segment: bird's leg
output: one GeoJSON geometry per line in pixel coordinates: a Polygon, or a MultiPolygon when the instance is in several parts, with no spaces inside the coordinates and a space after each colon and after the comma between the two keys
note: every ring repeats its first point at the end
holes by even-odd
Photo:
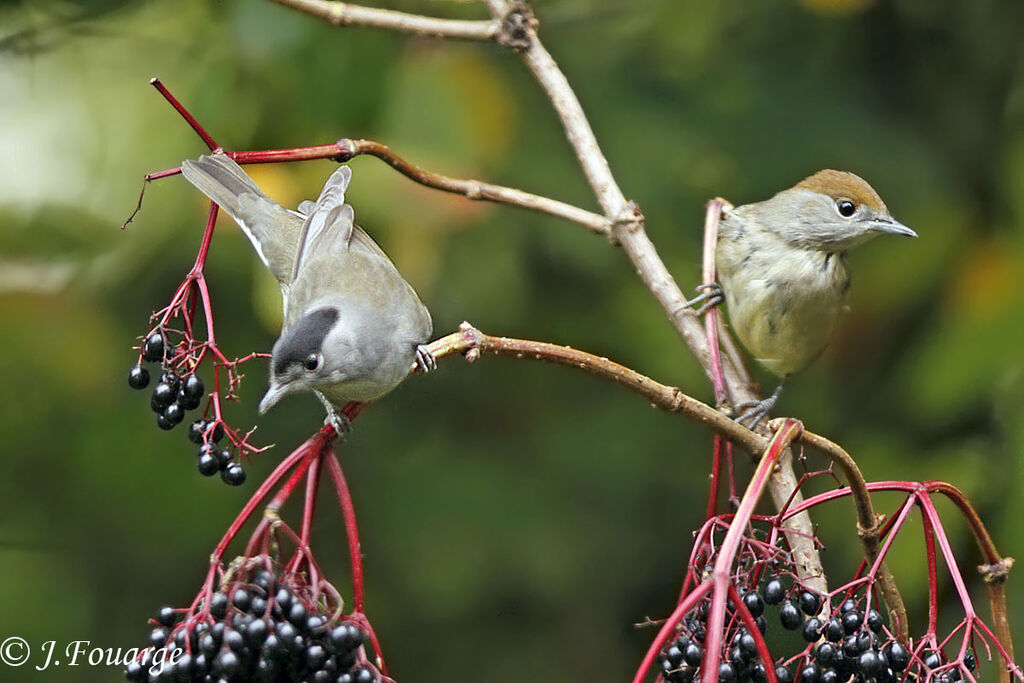
{"type": "Polygon", "coordinates": [[[421,344],[416,346],[416,366],[421,372],[426,373],[435,369],[436,367],[436,360],[430,350],[426,345],[421,344]]]}
{"type": "Polygon", "coordinates": [[[707,310],[720,304],[724,301],[724,294],[721,286],[717,283],[710,283],[697,286],[696,291],[703,292],[696,297],[685,302],[685,306],[692,307],[696,304],[703,302],[703,305],[695,311],[695,315],[699,316],[704,314],[707,310]]]}
{"type": "Polygon", "coordinates": [[[735,420],[753,430],[759,424],[774,407],[778,399],[785,384],[785,379],[783,379],[773,393],[768,397],[762,400],[746,402],[736,407],[744,411],[735,420]]]}
{"type": "Polygon", "coordinates": [[[339,437],[343,437],[351,431],[351,420],[346,416],[338,412],[330,401],[319,391],[314,391],[314,393],[326,409],[326,414],[324,424],[332,426],[339,437]]]}

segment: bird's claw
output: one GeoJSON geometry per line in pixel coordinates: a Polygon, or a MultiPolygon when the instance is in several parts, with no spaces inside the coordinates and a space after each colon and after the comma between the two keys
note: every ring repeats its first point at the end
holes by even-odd
{"type": "Polygon", "coordinates": [[[421,344],[416,346],[416,366],[421,372],[426,373],[436,369],[436,360],[434,356],[426,345],[421,344]]]}
{"type": "Polygon", "coordinates": [[[315,394],[325,408],[326,412],[324,424],[331,426],[339,437],[347,435],[351,430],[351,419],[347,416],[338,412],[328,399],[319,391],[314,391],[315,394]]]}
{"type": "Polygon", "coordinates": [[[695,316],[701,316],[708,310],[721,304],[724,300],[724,294],[720,284],[712,282],[700,285],[696,287],[697,292],[703,292],[696,297],[685,302],[685,305],[692,308],[695,304],[703,304],[695,312],[695,316]]]}
{"type": "Polygon", "coordinates": [[[752,430],[763,420],[774,407],[776,400],[773,396],[767,399],[747,402],[736,406],[743,411],[735,420],[740,424],[752,430]]]}

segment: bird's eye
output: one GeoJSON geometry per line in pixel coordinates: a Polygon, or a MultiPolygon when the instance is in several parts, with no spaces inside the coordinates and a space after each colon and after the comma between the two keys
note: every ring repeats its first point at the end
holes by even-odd
{"type": "Polygon", "coordinates": [[[843,199],[837,202],[837,209],[841,216],[848,218],[854,215],[856,211],[856,206],[852,201],[843,199]]]}
{"type": "Polygon", "coordinates": [[[313,353],[306,357],[303,363],[304,368],[309,371],[313,371],[317,370],[320,365],[321,361],[321,357],[317,354],[313,353]]]}

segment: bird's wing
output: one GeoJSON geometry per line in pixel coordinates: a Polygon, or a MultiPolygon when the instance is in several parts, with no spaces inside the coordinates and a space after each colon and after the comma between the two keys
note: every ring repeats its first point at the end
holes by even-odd
{"type": "Polygon", "coordinates": [[[323,250],[346,251],[354,229],[354,211],[350,205],[345,204],[345,192],[351,179],[351,169],[347,166],[342,166],[330,176],[315,204],[304,202],[300,207],[307,214],[302,226],[292,273],[292,280],[296,280],[309,254],[323,250]]]}
{"type": "Polygon", "coordinates": [[[217,204],[236,221],[248,238],[261,259],[279,281],[283,289],[287,289],[293,275],[298,243],[304,222],[303,217],[285,209],[269,198],[242,169],[237,163],[225,154],[214,154],[182,162],[182,173],[186,179],[217,204]]]}

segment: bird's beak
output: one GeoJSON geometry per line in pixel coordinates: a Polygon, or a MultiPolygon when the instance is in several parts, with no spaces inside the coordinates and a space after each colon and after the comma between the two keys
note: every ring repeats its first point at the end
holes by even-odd
{"type": "Polygon", "coordinates": [[[258,410],[261,415],[264,414],[286,394],[296,387],[293,383],[289,383],[281,384],[272,382],[267,392],[260,402],[258,410]]]}
{"type": "Polygon", "coordinates": [[[911,229],[905,226],[891,218],[881,218],[870,221],[870,226],[872,230],[886,233],[911,237],[917,237],[917,233],[911,229]]]}

